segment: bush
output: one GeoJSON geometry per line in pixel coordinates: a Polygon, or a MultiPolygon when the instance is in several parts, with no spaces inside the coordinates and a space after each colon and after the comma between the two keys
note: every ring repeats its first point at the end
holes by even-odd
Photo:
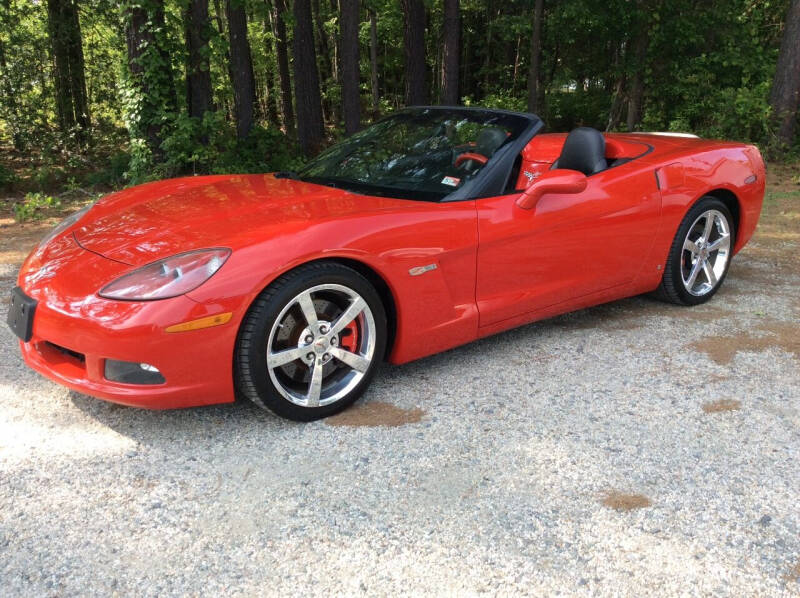
{"type": "Polygon", "coordinates": [[[110,156],[106,167],[96,172],[90,174],[87,178],[88,185],[93,186],[98,185],[116,188],[123,186],[126,181],[126,174],[129,168],[131,161],[131,157],[130,153],[124,152],[119,152],[110,156]]]}
{"type": "Polygon", "coordinates": [[[9,188],[18,181],[18,178],[14,171],[0,163],[0,189],[9,188]]]}
{"type": "Polygon", "coordinates": [[[15,204],[13,208],[15,220],[20,223],[30,220],[39,219],[44,217],[43,210],[58,208],[61,206],[61,202],[58,198],[40,193],[28,193],[22,202],[15,204]]]}
{"type": "Polygon", "coordinates": [[[239,140],[231,123],[227,123],[220,112],[207,112],[202,120],[183,115],[178,118],[172,131],[162,146],[165,154],[164,175],[199,174],[254,173],[294,169],[303,163],[294,143],[281,131],[275,128],[254,127],[246,139],[239,140]]]}

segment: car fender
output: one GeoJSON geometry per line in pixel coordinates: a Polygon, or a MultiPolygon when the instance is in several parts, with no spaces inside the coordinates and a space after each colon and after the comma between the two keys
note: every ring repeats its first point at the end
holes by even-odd
{"type": "Polygon", "coordinates": [[[312,223],[293,231],[284,231],[263,242],[235,250],[220,272],[205,284],[188,295],[191,299],[219,311],[234,312],[231,325],[239,326],[247,310],[259,294],[280,276],[304,264],[322,260],[335,260],[356,262],[371,270],[385,282],[392,295],[396,310],[395,340],[389,359],[393,363],[402,363],[476,339],[478,321],[475,300],[475,269],[477,246],[476,210],[473,200],[448,204],[428,204],[410,201],[407,210],[371,214],[354,219],[312,223]]]}

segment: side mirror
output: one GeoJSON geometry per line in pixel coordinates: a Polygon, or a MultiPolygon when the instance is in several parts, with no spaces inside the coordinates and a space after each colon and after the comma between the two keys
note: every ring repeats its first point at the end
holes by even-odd
{"type": "Polygon", "coordinates": [[[587,178],[582,172],[566,169],[555,169],[545,173],[538,178],[525,190],[517,201],[518,208],[529,210],[534,208],[543,195],[550,193],[565,194],[572,194],[579,193],[585,190],[587,186],[587,178]]]}

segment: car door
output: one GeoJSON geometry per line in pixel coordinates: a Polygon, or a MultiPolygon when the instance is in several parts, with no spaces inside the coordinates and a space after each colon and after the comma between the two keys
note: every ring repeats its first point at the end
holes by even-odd
{"type": "Polygon", "coordinates": [[[479,245],[477,257],[476,297],[482,327],[631,282],[639,272],[657,231],[660,209],[660,195],[652,168],[634,161],[588,177],[586,190],[575,194],[546,193],[532,209],[522,209],[517,204],[519,193],[477,200],[479,245]]]}

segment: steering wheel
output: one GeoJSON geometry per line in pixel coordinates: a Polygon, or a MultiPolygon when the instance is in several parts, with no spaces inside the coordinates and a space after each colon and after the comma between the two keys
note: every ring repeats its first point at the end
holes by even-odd
{"type": "Polygon", "coordinates": [[[481,164],[481,165],[485,165],[488,161],[487,157],[481,154],[472,152],[466,152],[459,155],[456,159],[454,165],[459,168],[464,162],[469,161],[475,161],[481,164]]]}

